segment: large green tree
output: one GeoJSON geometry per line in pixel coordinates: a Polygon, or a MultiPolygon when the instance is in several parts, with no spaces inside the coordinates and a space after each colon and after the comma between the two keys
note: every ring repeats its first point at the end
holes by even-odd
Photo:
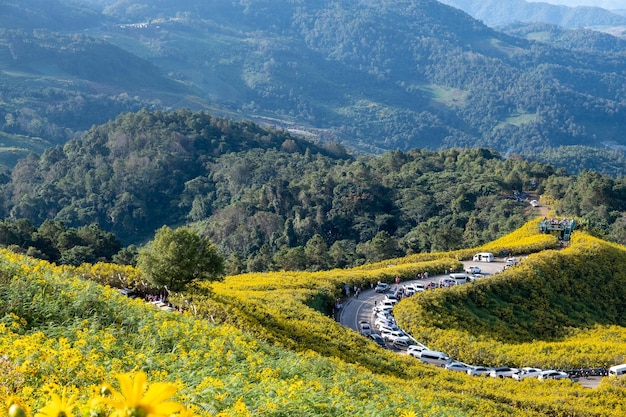
{"type": "Polygon", "coordinates": [[[159,287],[164,287],[171,291],[182,291],[189,283],[199,280],[219,280],[224,274],[224,259],[218,252],[216,246],[207,238],[202,237],[190,229],[184,228],[173,229],[164,226],[157,230],[154,240],[139,251],[138,260],[138,266],[152,284],[159,287]]]}

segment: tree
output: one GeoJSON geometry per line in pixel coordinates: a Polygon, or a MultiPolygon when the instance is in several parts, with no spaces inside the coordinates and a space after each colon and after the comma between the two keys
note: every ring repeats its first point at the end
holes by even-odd
{"type": "Polygon", "coordinates": [[[171,291],[182,291],[190,283],[197,280],[217,280],[222,277],[224,270],[224,259],[218,252],[216,246],[208,239],[200,236],[190,229],[180,228],[174,230],[164,225],[156,232],[154,240],[139,251],[137,264],[150,282],[159,287],[165,287],[171,291]]]}
{"type": "Polygon", "coordinates": [[[304,248],[304,253],[306,260],[307,269],[311,271],[317,271],[327,269],[330,267],[330,258],[328,254],[328,248],[325,241],[319,234],[315,234],[306,244],[304,248]]]}

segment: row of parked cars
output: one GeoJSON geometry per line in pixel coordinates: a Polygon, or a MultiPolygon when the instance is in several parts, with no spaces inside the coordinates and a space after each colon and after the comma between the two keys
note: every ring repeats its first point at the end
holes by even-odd
{"type": "Polygon", "coordinates": [[[475,366],[452,360],[448,355],[442,352],[428,349],[425,345],[418,342],[397,326],[393,313],[393,309],[398,300],[395,294],[385,292],[391,288],[385,283],[384,290],[378,291],[385,293],[385,298],[376,303],[373,311],[374,323],[373,328],[368,321],[359,321],[359,332],[368,337],[383,347],[387,347],[387,342],[398,349],[406,349],[407,354],[416,358],[424,363],[436,365],[452,371],[463,372],[473,376],[489,376],[495,378],[510,378],[520,381],[529,378],[536,378],[540,380],[553,379],[557,380],[571,378],[567,373],[556,370],[543,370],[538,368],[526,367],[522,368],[500,367],[493,368],[481,366],[475,366]]]}

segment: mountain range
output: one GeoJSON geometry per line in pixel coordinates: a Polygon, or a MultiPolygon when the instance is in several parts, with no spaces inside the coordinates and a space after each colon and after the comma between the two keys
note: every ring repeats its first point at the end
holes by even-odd
{"type": "Polygon", "coordinates": [[[502,26],[517,22],[536,23],[547,23],[569,28],[581,28],[596,27],[600,28],[620,26],[626,26],[626,17],[617,10],[613,11],[599,7],[585,6],[571,7],[540,2],[530,2],[523,0],[441,0],[442,3],[461,9],[475,18],[479,19],[489,26],[502,26]]]}
{"type": "MultiPolygon", "coordinates": [[[[208,111],[216,115],[285,128],[323,142],[336,140],[354,152],[377,153],[392,149],[467,147],[489,147],[507,155],[515,153],[538,158],[548,149],[557,149],[560,155],[578,154],[592,148],[613,160],[623,157],[618,151],[626,146],[623,116],[626,105],[626,60],[622,40],[601,33],[572,31],[566,43],[559,43],[537,31],[516,29],[518,33],[496,31],[459,10],[432,0],[334,2],[283,0],[268,2],[260,0],[225,2],[215,1],[82,1],[2,0],[0,6],[0,85],[3,134],[14,143],[25,137],[54,145],[63,143],[94,125],[103,123],[128,110],[185,108],[208,111]]],[[[2,159],[7,165],[31,149],[26,143],[22,148],[11,146],[11,156],[2,159]]]]}

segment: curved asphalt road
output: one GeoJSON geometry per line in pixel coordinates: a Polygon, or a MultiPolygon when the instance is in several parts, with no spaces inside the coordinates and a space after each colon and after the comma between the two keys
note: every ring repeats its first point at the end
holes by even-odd
{"type": "MultiPolygon", "coordinates": [[[[358,298],[353,296],[344,300],[342,309],[339,314],[339,320],[342,325],[346,326],[358,331],[358,322],[365,319],[373,325],[373,309],[376,302],[384,299],[384,294],[377,293],[372,289],[367,289],[362,291],[358,298]]],[[[464,269],[472,265],[475,265],[481,268],[481,272],[487,276],[483,279],[488,279],[488,276],[503,270],[504,265],[504,261],[497,261],[489,263],[468,261],[464,261],[464,269]]],[[[425,286],[432,282],[438,283],[440,279],[449,275],[442,274],[430,277],[426,279],[422,279],[400,282],[400,286],[412,283],[420,283],[425,286]]],[[[391,284],[392,289],[396,287],[396,284],[391,284]]]]}

